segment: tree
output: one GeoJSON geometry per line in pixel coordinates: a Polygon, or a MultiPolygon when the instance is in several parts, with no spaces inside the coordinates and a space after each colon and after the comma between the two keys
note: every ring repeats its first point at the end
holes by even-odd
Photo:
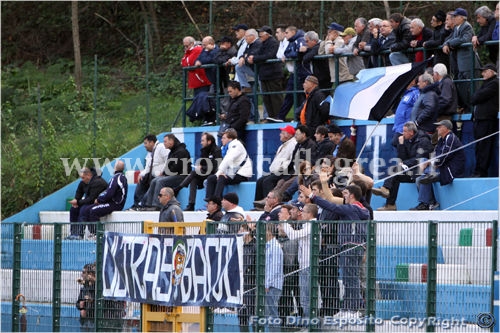
{"type": "Polygon", "coordinates": [[[78,1],[72,1],[72,12],[71,16],[72,20],[72,31],[74,51],[74,68],[75,82],[77,90],[80,94],[82,87],[82,69],[80,47],[79,24],[78,5],[78,1]]]}

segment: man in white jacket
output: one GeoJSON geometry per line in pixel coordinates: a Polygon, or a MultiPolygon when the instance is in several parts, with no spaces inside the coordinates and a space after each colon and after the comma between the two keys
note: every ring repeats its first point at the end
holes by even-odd
{"type": "Polygon", "coordinates": [[[290,240],[298,239],[298,253],[299,275],[300,297],[300,302],[303,309],[302,318],[308,318],[310,311],[309,305],[310,291],[309,278],[310,280],[310,259],[311,237],[311,223],[317,220],[318,208],[315,204],[309,204],[304,205],[302,212],[302,219],[309,222],[304,223],[301,229],[296,230],[288,223],[283,223],[278,226],[279,230],[287,235],[290,240]]]}
{"type": "Polygon", "coordinates": [[[238,138],[236,130],[229,128],[224,133],[221,139],[223,147],[222,149],[223,159],[219,164],[217,172],[207,178],[206,193],[206,199],[214,195],[217,197],[222,198],[223,190],[226,185],[231,185],[238,184],[251,178],[253,174],[252,162],[244,146],[237,138],[238,138]]]}
{"type": "Polygon", "coordinates": [[[280,179],[288,180],[292,174],[289,169],[290,163],[292,160],[292,155],[297,143],[295,137],[295,127],[288,125],[280,129],[280,140],[282,143],[278,148],[275,156],[269,168],[269,173],[259,178],[256,183],[256,188],[254,205],[264,206],[267,194],[274,188],[280,179]]]}

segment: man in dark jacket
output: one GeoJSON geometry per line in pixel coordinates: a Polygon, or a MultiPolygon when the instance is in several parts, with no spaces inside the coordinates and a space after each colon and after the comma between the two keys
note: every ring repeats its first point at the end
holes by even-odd
{"type": "Polygon", "coordinates": [[[451,120],[443,120],[435,124],[439,137],[434,154],[437,158],[431,162],[426,162],[419,167],[424,174],[416,179],[417,188],[419,193],[418,196],[419,205],[409,210],[435,210],[439,205],[435,198],[432,185],[433,182],[439,181],[442,186],[447,185],[453,182],[454,178],[464,177],[465,165],[465,153],[462,148],[462,144],[457,136],[452,132],[453,126],[451,120]]]}
{"type": "Polygon", "coordinates": [[[403,52],[407,50],[410,46],[410,43],[412,39],[412,35],[410,29],[410,25],[411,21],[400,13],[393,13],[389,18],[394,33],[396,37],[395,42],[390,46],[391,53],[389,56],[390,61],[392,65],[397,65],[410,62],[408,58],[403,52]]]}
{"type": "MultiPolygon", "coordinates": [[[[283,72],[281,62],[268,63],[264,63],[266,60],[275,59],[279,46],[279,42],[274,38],[272,29],[268,26],[264,26],[258,30],[259,36],[262,43],[259,53],[248,57],[248,62],[251,64],[258,63],[258,67],[259,79],[261,86],[263,92],[278,92],[282,90],[283,72]]],[[[265,94],[263,97],[263,102],[268,116],[264,115],[264,119],[268,119],[273,122],[276,121],[280,109],[283,102],[283,98],[282,94],[265,94]]]]}
{"type": "MultiPolygon", "coordinates": [[[[306,77],[309,75],[313,75],[317,77],[319,82],[319,89],[330,89],[332,85],[331,81],[329,65],[329,60],[325,58],[323,59],[315,59],[314,57],[318,55],[321,41],[318,35],[315,31],[307,31],[304,38],[306,44],[299,48],[297,69],[301,77],[306,77]]],[[[322,92],[326,95],[330,93],[329,91],[322,92]]]]}
{"type": "Polygon", "coordinates": [[[159,196],[159,201],[162,206],[159,217],[159,222],[184,222],[183,212],[180,206],[180,203],[175,197],[173,189],[168,187],[165,187],[160,190],[159,196]]]}
{"type": "MultiPolygon", "coordinates": [[[[475,153],[476,161],[474,176],[484,177],[488,177],[488,170],[494,154],[493,150],[498,142],[498,134],[485,139],[485,137],[494,133],[498,132],[499,128],[498,121],[499,99],[499,81],[497,75],[497,68],[492,64],[488,64],[481,68],[481,73],[484,80],[483,85],[471,96],[471,103],[474,107],[473,111],[474,139],[477,140],[482,139],[476,143],[475,153]]],[[[498,169],[496,169],[494,176],[498,176],[498,169]]]]}
{"type": "Polygon", "coordinates": [[[439,63],[433,67],[433,79],[435,83],[438,87],[438,120],[446,119],[451,120],[452,115],[457,112],[457,94],[455,85],[452,79],[448,75],[446,65],[439,63]]]}
{"type": "MultiPolygon", "coordinates": [[[[239,140],[244,143],[246,138],[246,125],[249,119],[251,111],[251,103],[248,97],[242,93],[242,89],[239,82],[234,81],[230,81],[228,85],[228,93],[231,99],[228,107],[227,112],[220,114],[220,120],[227,124],[227,128],[232,128],[236,130],[239,140]]],[[[218,136],[222,137],[224,131],[219,130],[218,136]]]]}
{"type": "MultiPolygon", "coordinates": [[[[423,47],[423,43],[428,40],[432,38],[433,33],[431,29],[427,28],[423,22],[420,18],[416,18],[411,21],[410,26],[410,30],[412,34],[412,39],[410,42],[410,47],[415,48],[419,48],[423,47]]],[[[423,51],[418,51],[408,56],[411,62],[420,62],[425,60],[423,51]]]]}
{"type": "Polygon", "coordinates": [[[85,230],[85,225],[77,223],[82,221],[81,218],[81,214],[93,204],[101,192],[103,192],[108,186],[106,181],[96,174],[96,170],[85,167],[81,170],[80,176],[82,180],[79,184],[74,197],[75,198],[68,202],[71,204],[70,212],[71,232],[67,239],[71,240],[76,239],[83,239],[85,230]]]}
{"type": "Polygon", "coordinates": [[[203,188],[203,183],[206,178],[217,171],[218,165],[218,161],[222,159],[221,149],[217,145],[214,136],[209,133],[204,132],[201,137],[201,154],[199,162],[191,172],[188,177],[185,178],[180,185],[174,188],[174,192],[176,196],[181,189],[189,186],[190,188],[188,205],[185,209],[185,211],[193,211],[195,207],[197,189],[203,188]]]}
{"type": "Polygon", "coordinates": [[[150,186],[141,203],[142,210],[160,210],[162,207],[158,199],[158,195],[163,187],[169,187],[174,188],[180,184],[187,176],[191,171],[191,157],[189,151],[186,150],[186,145],[178,140],[174,134],[171,133],[164,136],[164,142],[165,148],[170,149],[170,153],[166,163],[165,169],[162,176],[157,177],[153,179],[150,186]]]}
{"type": "Polygon", "coordinates": [[[247,93],[252,91],[250,81],[255,81],[254,65],[249,62],[252,56],[259,54],[262,46],[262,42],[258,38],[258,32],[254,29],[248,29],[245,33],[245,38],[247,45],[245,50],[242,56],[238,59],[238,63],[235,67],[236,72],[243,91],[247,93]]]}
{"type": "Polygon", "coordinates": [[[403,133],[399,138],[397,148],[397,156],[399,160],[398,171],[405,171],[404,173],[398,174],[386,179],[381,188],[372,188],[372,193],[383,197],[387,199],[385,205],[377,209],[379,211],[393,211],[397,210],[396,203],[400,182],[413,183],[418,175],[419,170],[413,167],[419,164],[422,158],[429,159],[430,155],[434,148],[431,143],[429,135],[418,131],[416,125],[411,121],[404,124],[403,129],[403,133]]]}
{"type": "Polygon", "coordinates": [[[328,119],[330,110],[330,103],[325,101],[325,96],[319,89],[319,80],[314,76],[309,74],[303,84],[304,91],[306,95],[306,99],[301,108],[297,109],[301,112],[297,115],[300,123],[307,126],[309,129],[310,133],[315,133],[317,127],[321,125],[325,125],[328,119]]]}
{"type": "Polygon", "coordinates": [[[221,200],[220,198],[215,196],[211,196],[211,197],[204,199],[207,203],[207,215],[206,219],[209,220],[216,221],[220,221],[222,218],[224,214],[222,211],[221,200]]]}
{"type": "MultiPolygon", "coordinates": [[[[423,43],[423,47],[427,49],[437,48],[438,46],[442,45],[451,32],[451,30],[446,28],[445,22],[446,18],[446,14],[442,10],[438,10],[431,18],[431,25],[434,30],[431,38],[423,43]]],[[[433,63],[436,64],[441,63],[445,65],[448,70],[449,68],[449,56],[443,53],[441,49],[437,49],[431,53],[427,52],[428,56],[433,53],[434,55],[434,59],[433,63]]]]}
{"type": "Polygon", "coordinates": [[[434,123],[437,119],[438,111],[438,96],[436,92],[437,86],[433,84],[433,79],[431,75],[427,73],[421,74],[418,79],[418,86],[421,92],[412,110],[410,120],[414,121],[418,129],[430,134],[434,133],[435,129],[434,123]]]}
{"type": "Polygon", "coordinates": [[[334,150],[336,146],[334,142],[330,141],[328,129],[326,126],[320,125],[316,129],[314,136],[317,144],[316,153],[316,158],[317,160],[324,157],[332,155],[334,150]]]}
{"type": "MultiPolygon", "coordinates": [[[[109,214],[115,211],[121,211],[125,204],[128,191],[128,185],[127,180],[124,174],[125,164],[122,160],[118,160],[115,165],[114,169],[115,173],[113,177],[110,181],[106,191],[102,193],[95,199],[95,203],[86,210],[85,216],[82,216],[82,221],[89,222],[98,222],[101,217],[109,214]]],[[[88,224],[87,227],[90,233],[91,237],[95,237],[96,233],[96,224],[88,224]]]]}

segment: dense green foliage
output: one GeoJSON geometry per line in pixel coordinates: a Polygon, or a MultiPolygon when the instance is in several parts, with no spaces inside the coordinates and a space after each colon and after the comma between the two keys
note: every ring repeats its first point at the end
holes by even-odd
{"type": "MultiPolygon", "coordinates": [[[[2,218],[9,216],[76,179],[77,175],[65,175],[61,158],[76,158],[95,157],[113,159],[139,144],[146,133],[158,133],[170,130],[181,106],[181,70],[179,65],[182,54],[182,37],[189,34],[199,39],[198,27],[203,35],[212,34],[216,39],[224,35],[232,35],[231,26],[243,22],[254,28],[266,24],[293,24],[305,30],[314,30],[324,35],[327,25],[332,20],[351,27],[356,17],[386,17],[383,1],[360,2],[356,1],[228,1],[211,3],[186,1],[186,6],[196,23],[192,23],[180,1],[97,1],[79,2],[79,30],[83,67],[83,90],[77,93],[73,75],[73,45],[71,19],[71,2],[59,1],[24,2],[20,1],[1,1],[2,92],[2,136],[2,218]],[[147,102],[145,72],[146,53],[145,46],[146,26],[149,33],[148,43],[150,76],[150,120],[146,116],[147,102]],[[98,56],[98,84],[94,122],[94,55],[98,56]]],[[[392,1],[390,11],[419,16],[427,23],[437,9],[450,10],[460,6],[465,8],[472,14],[475,8],[485,4],[494,9],[496,2],[462,2],[392,1]]]]}

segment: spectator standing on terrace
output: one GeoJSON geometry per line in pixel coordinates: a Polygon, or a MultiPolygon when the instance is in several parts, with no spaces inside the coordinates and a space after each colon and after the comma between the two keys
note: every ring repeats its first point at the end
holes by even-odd
{"type": "MultiPolygon", "coordinates": [[[[351,27],[347,27],[349,28],[345,28],[344,32],[340,34],[344,41],[344,47],[336,47],[334,51],[335,54],[347,54],[353,52],[354,43],[356,42],[356,31],[351,27]]],[[[354,77],[360,70],[365,68],[364,63],[362,58],[355,56],[347,57],[347,64],[350,72],[354,77]]]]}
{"type": "MultiPolygon", "coordinates": [[[[442,49],[444,53],[450,55],[450,59],[456,59],[457,68],[455,69],[452,65],[452,70],[456,70],[459,72],[452,72],[454,79],[469,79],[473,78],[472,67],[472,62],[476,61],[471,52],[470,47],[459,47],[464,43],[470,43],[474,34],[472,27],[467,21],[467,11],[462,8],[458,8],[452,13],[454,25],[453,31],[445,41],[442,49]]],[[[470,112],[470,82],[465,82],[457,83],[457,90],[459,98],[459,106],[466,109],[465,112],[470,112]]],[[[479,66],[475,66],[477,69],[479,66]]]]}
{"type": "MultiPolygon", "coordinates": [[[[203,50],[199,55],[195,62],[195,66],[200,66],[208,64],[215,64],[215,57],[219,52],[219,47],[215,43],[215,39],[211,36],[207,36],[202,39],[202,44],[203,50]]],[[[212,92],[215,92],[216,76],[217,71],[216,68],[206,68],[205,71],[207,77],[212,84],[211,88],[212,92]]]]}
{"type": "Polygon", "coordinates": [[[416,181],[418,192],[418,197],[419,205],[409,210],[433,210],[439,207],[439,204],[435,198],[432,185],[433,182],[439,181],[442,186],[447,185],[453,182],[454,178],[459,178],[464,176],[465,162],[465,153],[462,148],[462,144],[459,139],[452,131],[453,126],[451,120],[443,120],[435,124],[439,137],[438,143],[435,148],[434,155],[436,159],[431,162],[428,161],[420,166],[420,170],[423,175],[417,178],[416,181]]]}
{"type": "MultiPolygon", "coordinates": [[[[443,44],[445,40],[451,32],[451,29],[446,29],[445,21],[446,19],[446,14],[442,10],[438,10],[432,17],[430,22],[433,29],[432,37],[428,40],[423,43],[423,47],[429,49],[433,48],[437,48],[443,44]]],[[[449,69],[449,56],[444,54],[441,49],[437,49],[432,51],[434,55],[433,64],[442,63],[449,69]]]]}
{"type": "MultiPolygon", "coordinates": [[[[355,20],[354,24],[354,28],[357,34],[356,40],[354,43],[352,52],[354,56],[359,56],[359,52],[365,51],[365,46],[369,45],[370,40],[371,36],[367,21],[364,17],[360,17],[355,20]]],[[[365,69],[369,67],[369,56],[365,56],[361,59],[363,59],[365,69]]]]}
{"type": "MultiPolygon", "coordinates": [[[[287,47],[282,58],[285,63],[287,70],[290,74],[287,83],[286,88],[287,94],[286,94],[278,115],[278,118],[285,121],[287,115],[294,103],[294,97],[295,93],[289,93],[295,90],[295,77],[297,74],[297,90],[299,90],[305,78],[298,77],[298,73],[295,73],[295,61],[286,61],[286,59],[297,59],[298,57],[299,48],[305,44],[304,31],[294,26],[288,26],[285,30],[285,35],[288,41],[287,47]]],[[[301,93],[297,93],[297,102],[299,106],[304,99],[304,95],[301,93]]]]}
{"type": "Polygon", "coordinates": [[[416,79],[411,81],[403,95],[401,99],[395,112],[394,123],[392,131],[393,133],[393,137],[391,142],[392,146],[397,147],[399,138],[403,133],[403,125],[411,119],[411,112],[414,106],[420,95],[420,91],[417,85],[418,77],[416,79]]]}
{"type": "Polygon", "coordinates": [[[176,196],[181,189],[189,186],[190,190],[189,195],[188,205],[185,209],[185,211],[194,211],[196,200],[196,195],[197,189],[202,189],[204,180],[208,178],[209,175],[214,174],[217,170],[219,160],[222,159],[221,149],[217,145],[214,136],[206,132],[204,132],[201,137],[201,153],[200,158],[196,161],[199,162],[190,173],[178,186],[173,189],[176,196]]]}
{"type": "Polygon", "coordinates": [[[84,166],[80,172],[80,176],[81,180],[77,188],[74,198],[68,202],[71,204],[70,213],[70,220],[71,224],[70,229],[70,235],[65,239],[74,240],[83,239],[85,232],[85,225],[77,222],[82,222],[82,216],[86,215],[85,211],[89,209],[94,203],[97,198],[108,186],[107,182],[99,176],[97,174],[95,170],[84,166]]]}
{"type": "Polygon", "coordinates": [[[81,332],[95,332],[95,300],[96,296],[95,283],[95,264],[89,263],[84,266],[78,282],[82,285],[76,303],[76,307],[79,312],[80,317],[79,319],[81,332]]]}
{"type": "MultiPolygon", "coordinates": [[[[276,55],[279,47],[279,43],[273,36],[272,28],[268,26],[264,26],[258,30],[259,37],[262,44],[260,51],[256,54],[249,56],[247,61],[251,64],[258,63],[258,67],[259,79],[262,91],[268,93],[278,92],[282,90],[283,72],[281,62],[265,63],[266,60],[276,59],[276,55]]],[[[283,102],[283,98],[282,94],[265,94],[262,96],[267,116],[265,114],[263,118],[273,121],[277,121],[277,117],[280,109],[283,102]]]]}
{"type": "MultiPolygon", "coordinates": [[[[292,161],[292,156],[297,142],[295,138],[295,129],[290,125],[280,128],[280,140],[282,143],[278,148],[271,164],[269,167],[269,174],[263,176],[258,179],[256,183],[255,201],[260,201],[265,198],[270,191],[275,187],[280,179],[288,179],[292,176],[293,170],[290,170],[290,166],[292,161]]],[[[261,205],[265,205],[264,201],[261,205]]]]}
{"type": "Polygon", "coordinates": [[[381,54],[382,52],[389,51],[391,46],[395,41],[396,39],[391,26],[390,22],[387,20],[382,20],[379,27],[373,30],[372,33],[371,45],[370,46],[371,51],[374,55],[372,56],[375,67],[382,66],[390,66],[389,53],[381,54]]]}
{"type": "Polygon", "coordinates": [[[221,203],[221,199],[217,197],[213,196],[204,200],[207,202],[207,215],[206,219],[209,220],[216,221],[220,221],[224,215],[221,209],[222,208],[221,203]]]}
{"type": "Polygon", "coordinates": [[[163,187],[158,195],[159,201],[162,206],[159,217],[159,222],[184,222],[183,212],[180,206],[180,203],[175,197],[173,189],[169,187],[163,187]]]}
{"type": "Polygon", "coordinates": [[[242,224],[238,232],[239,234],[243,234],[243,288],[244,292],[243,297],[243,306],[238,309],[238,315],[240,330],[240,332],[249,332],[248,322],[250,317],[255,315],[255,293],[256,261],[256,240],[254,234],[248,224],[242,224]]]}
{"type": "Polygon", "coordinates": [[[247,45],[245,50],[242,56],[238,59],[238,63],[235,67],[236,72],[243,92],[248,93],[252,92],[251,82],[255,82],[255,75],[253,61],[251,62],[254,56],[260,54],[262,46],[262,41],[258,39],[258,32],[254,29],[249,29],[245,31],[245,38],[247,45]]]}
{"type": "MultiPolygon", "coordinates": [[[[480,27],[480,30],[478,34],[472,37],[472,43],[475,49],[482,45],[486,42],[492,40],[493,32],[496,26],[495,14],[489,7],[485,6],[478,7],[475,12],[476,20],[480,27]]],[[[489,54],[489,58],[491,62],[496,62],[498,58],[498,45],[488,45],[489,54]]]]}
{"type": "Polygon", "coordinates": [[[174,188],[180,185],[191,171],[191,157],[189,151],[187,151],[185,144],[180,142],[178,138],[173,134],[171,133],[164,136],[164,147],[171,150],[162,175],[157,177],[152,180],[151,185],[147,192],[144,196],[139,210],[160,210],[161,206],[158,199],[158,195],[162,187],[169,187],[174,188]]]}
{"type": "Polygon", "coordinates": [[[376,210],[380,211],[393,211],[397,210],[396,201],[400,183],[414,183],[420,171],[415,167],[425,159],[429,159],[430,155],[434,148],[427,134],[417,130],[417,128],[413,122],[408,122],[404,124],[402,135],[398,139],[397,143],[398,171],[406,171],[397,175],[387,175],[390,177],[385,180],[382,187],[372,189],[373,194],[386,198],[386,204],[376,210]]]}
{"type": "Polygon", "coordinates": [[[415,104],[412,110],[410,119],[415,122],[418,129],[430,134],[434,133],[435,129],[435,124],[439,111],[439,103],[438,96],[436,92],[437,86],[433,84],[433,79],[431,75],[427,73],[421,74],[418,79],[418,86],[420,91],[420,95],[415,104]]]}
{"type": "Polygon", "coordinates": [[[457,99],[458,99],[455,85],[452,79],[448,75],[446,65],[439,63],[433,66],[433,78],[434,82],[438,85],[438,121],[445,119],[451,120],[452,116],[457,112],[457,99]]]}
{"type": "Polygon", "coordinates": [[[206,198],[214,195],[221,198],[225,185],[231,185],[238,184],[251,178],[253,174],[252,162],[243,144],[238,139],[238,135],[235,129],[229,128],[222,136],[222,144],[227,147],[227,151],[222,161],[221,161],[215,174],[211,175],[207,178],[206,193],[206,198]]]}
{"type": "MultiPolygon", "coordinates": [[[[306,43],[299,48],[298,59],[298,70],[301,77],[306,77],[309,75],[313,75],[317,77],[319,82],[319,89],[331,89],[330,75],[328,63],[328,59],[314,59],[314,57],[318,55],[321,41],[318,34],[314,31],[307,31],[304,37],[306,43]]],[[[326,96],[326,95],[330,94],[330,90],[321,92],[326,96]]]]}
{"type": "MultiPolygon", "coordinates": [[[[474,139],[476,140],[483,139],[480,141],[476,142],[475,153],[476,164],[474,174],[474,176],[487,177],[489,167],[494,155],[494,150],[498,141],[498,134],[485,139],[485,137],[499,131],[498,119],[499,101],[499,81],[497,75],[497,68],[492,64],[488,64],[481,68],[481,73],[484,80],[483,85],[472,95],[471,102],[474,107],[473,111],[474,139]]],[[[495,176],[498,176],[498,170],[495,170],[495,176]]]]}
{"type": "MultiPolygon", "coordinates": [[[[205,69],[201,68],[190,70],[187,74],[188,88],[193,90],[195,96],[202,91],[208,92],[210,87],[211,83],[206,75],[205,69]]],[[[195,66],[196,61],[203,50],[203,47],[200,45],[195,45],[195,40],[192,36],[188,36],[183,39],[184,52],[184,56],[181,60],[181,67],[190,67],[195,66]]]]}
{"type": "Polygon", "coordinates": [[[227,65],[228,61],[237,54],[237,50],[233,45],[233,41],[229,36],[225,36],[218,40],[219,46],[219,51],[214,57],[214,63],[220,65],[219,69],[220,77],[220,93],[225,92],[229,81],[230,65],[227,65]]]}
{"type": "Polygon", "coordinates": [[[302,318],[309,318],[310,314],[310,309],[309,305],[310,301],[310,261],[311,223],[315,223],[317,219],[318,209],[316,205],[312,204],[305,204],[302,211],[302,220],[307,221],[302,228],[297,230],[289,223],[283,223],[279,225],[279,230],[287,235],[290,240],[298,239],[298,252],[299,274],[300,298],[300,302],[303,310],[302,314],[302,318]]]}
{"type": "Polygon", "coordinates": [[[144,137],[143,142],[147,152],[145,168],[140,173],[138,182],[134,194],[134,203],[131,209],[136,210],[148,189],[149,189],[152,179],[153,179],[162,174],[169,154],[169,150],[167,150],[163,144],[158,141],[156,136],[151,133],[144,137]]]}
{"type": "MultiPolygon", "coordinates": [[[[123,173],[125,168],[125,164],[122,160],[118,160],[115,164],[114,171],[114,175],[111,179],[106,190],[97,197],[94,204],[90,206],[85,210],[85,214],[82,218],[82,221],[89,222],[98,222],[101,217],[109,214],[115,211],[121,211],[125,205],[128,189],[127,179],[123,173]]],[[[90,239],[95,238],[96,232],[96,224],[88,224],[87,227],[90,234],[90,239]]]]}
{"type": "MultiPolygon", "coordinates": [[[[336,22],[332,22],[328,27],[328,32],[325,40],[321,42],[318,51],[318,55],[329,54],[340,54],[340,52],[345,46],[344,39],[339,35],[344,31],[344,27],[336,22]]],[[[340,84],[347,81],[351,81],[354,77],[350,74],[346,56],[338,58],[339,67],[338,80],[338,84],[340,84]]],[[[328,66],[330,82],[329,83],[329,88],[331,88],[331,84],[337,82],[336,65],[336,59],[332,57],[328,59],[328,66]]],[[[322,88],[321,85],[321,79],[320,82],[320,88],[322,88]]]]}
{"type": "Polygon", "coordinates": [[[228,87],[228,93],[231,99],[226,112],[220,114],[220,120],[227,124],[227,128],[233,128],[237,133],[238,137],[241,142],[244,142],[246,138],[246,125],[249,119],[252,107],[249,98],[243,93],[239,82],[234,81],[230,81],[228,87]]]}
{"type": "Polygon", "coordinates": [[[283,287],[284,276],[283,273],[283,251],[280,244],[276,238],[277,234],[275,225],[271,224],[266,224],[266,237],[265,260],[265,289],[266,293],[265,304],[265,314],[266,318],[270,318],[269,331],[272,332],[280,332],[278,325],[275,324],[279,318],[279,314],[278,307],[283,287]]]}
{"type": "MultiPolygon", "coordinates": [[[[339,266],[342,271],[342,279],[344,286],[344,298],[341,311],[334,316],[338,318],[356,318],[360,317],[359,310],[363,309],[363,305],[360,276],[361,263],[363,258],[366,239],[366,223],[358,223],[350,222],[338,224],[338,233],[337,239],[339,247],[339,266]]],[[[370,212],[360,202],[362,195],[361,189],[356,185],[348,185],[342,192],[344,198],[345,204],[336,204],[317,196],[309,189],[301,187],[301,191],[310,198],[311,202],[321,208],[337,214],[340,221],[357,221],[370,219],[370,212]]]]}
{"type": "Polygon", "coordinates": [[[312,134],[316,129],[319,125],[324,125],[328,121],[330,109],[330,103],[325,100],[325,95],[320,91],[318,86],[319,82],[315,76],[309,74],[306,78],[303,84],[303,87],[306,98],[299,111],[298,117],[300,124],[307,126],[312,134]]]}
{"type": "Polygon", "coordinates": [[[391,45],[389,58],[392,65],[397,65],[409,62],[409,58],[405,53],[410,46],[410,43],[412,39],[412,35],[410,29],[410,25],[411,21],[400,13],[394,13],[390,15],[389,20],[394,32],[396,38],[395,42],[391,45]]]}
{"type": "MultiPolygon", "coordinates": [[[[432,38],[433,33],[431,29],[427,28],[424,23],[420,18],[416,18],[411,21],[410,26],[410,31],[412,35],[412,39],[410,42],[410,47],[415,48],[419,48],[423,47],[423,43],[432,38]]],[[[423,51],[416,51],[410,58],[415,62],[420,62],[425,60],[423,51]]]]}
{"type": "MultiPolygon", "coordinates": [[[[500,31],[499,27],[500,13],[500,3],[496,3],[498,4],[496,5],[494,15],[496,23],[495,22],[495,27],[492,34],[492,40],[495,41],[499,41],[499,35],[500,31]]],[[[496,66],[498,69],[499,65],[498,56],[494,61],[495,64],[496,62],[496,66]]],[[[490,52],[490,56],[491,58],[491,54],[490,52]]]]}
{"type": "MultiPolygon", "coordinates": [[[[231,29],[235,32],[235,36],[237,40],[236,44],[237,54],[228,60],[226,64],[228,66],[235,66],[237,65],[240,58],[243,54],[246,49],[247,45],[247,43],[245,39],[245,33],[247,29],[248,31],[248,26],[245,24],[238,24],[231,29]]],[[[234,80],[238,82],[240,81],[239,76],[238,78],[238,73],[235,72],[235,75],[234,80]]]]}
{"type": "Polygon", "coordinates": [[[284,54],[289,42],[288,41],[285,34],[286,26],[282,25],[278,25],[276,28],[275,32],[275,36],[278,42],[279,42],[279,47],[275,57],[278,59],[282,59],[284,56],[284,54]]]}

